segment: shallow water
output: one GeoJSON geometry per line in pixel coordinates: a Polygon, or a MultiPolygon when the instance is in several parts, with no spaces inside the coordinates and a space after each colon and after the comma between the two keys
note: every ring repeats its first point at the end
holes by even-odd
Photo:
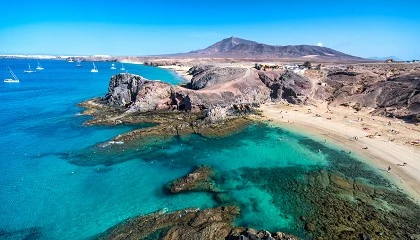
{"type": "MultiPolygon", "coordinates": [[[[301,135],[263,124],[253,124],[241,132],[224,138],[206,138],[196,134],[168,139],[158,139],[148,144],[140,143],[103,145],[115,135],[148,125],[105,127],[86,127],[81,124],[88,118],[77,114],[81,111],[76,104],[92,97],[102,96],[106,93],[109,80],[114,72],[108,68],[111,63],[96,63],[99,74],[90,73],[90,63],[85,63],[82,69],[64,61],[39,61],[46,69],[42,72],[25,75],[21,73],[27,64],[27,60],[0,60],[0,69],[5,69],[8,64],[21,79],[21,83],[13,85],[0,84],[2,103],[0,107],[0,144],[2,148],[0,156],[0,227],[8,237],[20,239],[28,235],[35,239],[84,239],[99,233],[127,218],[160,210],[166,208],[171,211],[188,207],[210,208],[220,204],[235,204],[241,207],[241,214],[235,224],[273,231],[281,230],[305,237],[303,226],[299,219],[303,211],[310,212],[311,208],[305,200],[297,198],[291,183],[305,181],[309,172],[325,169],[340,172],[351,178],[361,178],[370,183],[382,186],[390,186],[376,169],[335,148],[301,135]],[[209,193],[200,192],[168,195],[164,188],[169,182],[188,173],[198,165],[210,165],[216,172],[214,181],[221,192],[217,199],[209,193]]],[[[160,79],[176,84],[182,81],[176,74],[158,68],[125,64],[129,72],[139,74],[151,79],[160,79]]]]}

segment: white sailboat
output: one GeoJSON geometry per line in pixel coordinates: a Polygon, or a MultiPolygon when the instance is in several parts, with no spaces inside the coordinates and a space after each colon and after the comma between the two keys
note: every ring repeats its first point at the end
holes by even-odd
{"type": "Polygon", "coordinates": [[[17,77],[10,68],[11,67],[8,67],[10,75],[11,75],[13,79],[4,79],[4,82],[7,83],[19,83],[19,79],[17,77]]]}
{"type": "Polygon", "coordinates": [[[115,64],[113,62],[110,69],[116,69],[115,64]]]}
{"type": "Polygon", "coordinates": [[[78,67],[82,67],[80,59],[78,59],[77,62],[76,66],[78,67]]]}
{"type": "Polygon", "coordinates": [[[30,64],[28,64],[28,69],[23,71],[26,73],[32,73],[37,71],[31,69],[30,64]]]}
{"type": "Polygon", "coordinates": [[[121,66],[120,70],[124,71],[125,69],[125,68],[122,63],[121,66]]]}
{"type": "Polygon", "coordinates": [[[44,70],[44,68],[40,65],[39,61],[37,61],[38,65],[36,68],[36,70],[44,70]]]}
{"type": "Polygon", "coordinates": [[[94,61],[93,64],[93,69],[91,69],[91,72],[96,73],[98,72],[98,69],[96,67],[94,61]]]}

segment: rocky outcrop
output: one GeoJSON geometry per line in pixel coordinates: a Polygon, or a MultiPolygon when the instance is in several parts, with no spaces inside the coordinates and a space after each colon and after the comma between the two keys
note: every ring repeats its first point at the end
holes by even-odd
{"type": "Polygon", "coordinates": [[[200,239],[223,239],[228,236],[231,230],[231,225],[236,216],[240,213],[238,208],[230,206],[203,210],[193,209],[186,209],[169,213],[165,210],[148,215],[130,219],[108,230],[95,239],[142,239],[155,236],[151,239],[189,239],[193,240],[200,239]]]}
{"type": "Polygon", "coordinates": [[[240,77],[244,76],[247,70],[244,68],[224,67],[222,68],[218,67],[214,67],[207,65],[202,66],[198,66],[191,70],[193,77],[190,83],[188,86],[192,89],[196,90],[214,86],[218,84],[225,83],[231,81],[240,77]]]}
{"type": "Polygon", "coordinates": [[[170,193],[177,193],[187,191],[203,191],[214,192],[215,188],[213,183],[211,179],[213,172],[211,168],[206,166],[201,166],[194,171],[183,177],[175,180],[166,187],[170,193]]]}
{"type": "Polygon", "coordinates": [[[283,99],[290,103],[296,104],[299,103],[303,103],[307,98],[311,90],[311,82],[307,78],[303,76],[287,70],[286,72],[280,71],[271,71],[267,72],[265,71],[261,71],[258,73],[261,80],[271,91],[270,96],[273,101],[278,101],[283,99]]]}
{"type": "Polygon", "coordinates": [[[203,210],[195,209],[186,209],[170,213],[166,213],[167,209],[148,215],[129,219],[118,225],[95,237],[95,239],[101,240],[114,239],[153,239],[176,240],[218,239],[251,239],[260,240],[258,239],[294,240],[298,238],[280,233],[271,234],[265,231],[257,231],[252,229],[234,228],[232,226],[234,220],[239,213],[239,208],[232,206],[225,206],[216,208],[203,210]],[[273,238],[266,238],[269,236],[273,238]]]}
{"type": "Polygon", "coordinates": [[[111,106],[116,107],[127,106],[135,102],[138,94],[142,85],[144,85],[148,80],[143,77],[131,74],[117,74],[112,77],[109,84],[108,92],[103,99],[103,102],[111,106]]]}
{"type": "Polygon", "coordinates": [[[328,101],[334,105],[342,105],[354,107],[357,110],[363,107],[371,109],[373,114],[402,118],[411,121],[418,122],[420,115],[420,68],[409,64],[404,65],[393,65],[365,66],[348,69],[334,70],[330,70],[326,77],[321,81],[325,82],[325,86],[321,86],[316,90],[315,97],[328,101]]]}
{"type": "Polygon", "coordinates": [[[109,86],[108,93],[102,99],[101,103],[108,106],[123,109],[130,112],[170,111],[174,110],[198,112],[218,106],[230,108],[234,105],[243,104],[259,104],[268,100],[269,90],[255,77],[255,73],[247,73],[247,70],[242,68],[221,68],[204,66],[191,71],[195,72],[194,77],[189,85],[196,89],[191,89],[158,81],[151,81],[139,76],[131,74],[118,74],[112,77],[109,86]]]}
{"type": "Polygon", "coordinates": [[[264,230],[260,231],[254,230],[256,229],[249,228],[243,229],[245,228],[237,228],[233,230],[227,238],[227,240],[297,240],[298,238],[292,235],[286,234],[281,232],[271,233],[269,232],[264,230]]]}

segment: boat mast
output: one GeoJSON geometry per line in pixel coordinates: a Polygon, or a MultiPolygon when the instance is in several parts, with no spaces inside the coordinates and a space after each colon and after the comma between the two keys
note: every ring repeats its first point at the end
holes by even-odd
{"type": "Polygon", "coordinates": [[[18,80],[17,76],[16,76],[10,68],[11,67],[7,67],[9,68],[9,71],[12,77],[16,80],[18,80]]]}

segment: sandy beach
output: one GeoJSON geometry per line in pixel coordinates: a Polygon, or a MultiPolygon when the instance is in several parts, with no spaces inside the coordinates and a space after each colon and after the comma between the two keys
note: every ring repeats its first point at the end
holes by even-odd
{"type": "Polygon", "coordinates": [[[359,155],[373,163],[378,169],[383,170],[385,176],[390,176],[390,178],[398,187],[402,188],[418,202],[420,202],[420,126],[406,123],[401,120],[369,115],[368,111],[364,110],[357,112],[353,109],[344,107],[328,107],[325,103],[321,103],[307,106],[290,105],[282,103],[269,103],[261,106],[263,118],[268,120],[287,129],[293,129],[304,132],[316,138],[342,146],[343,150],[350,151],[359,155]],[[387,172],[389,165],[391,170],[387,172]]]}
{"type": "Polygon", "coordinates": [[[173,71],[178,74],[184,78],[189,81],[192,79],[192,75],[187,74],[188,70],[192,67],[186,66],[168,65],[166,66],[160,66],[158,67],[173,71]]]}

